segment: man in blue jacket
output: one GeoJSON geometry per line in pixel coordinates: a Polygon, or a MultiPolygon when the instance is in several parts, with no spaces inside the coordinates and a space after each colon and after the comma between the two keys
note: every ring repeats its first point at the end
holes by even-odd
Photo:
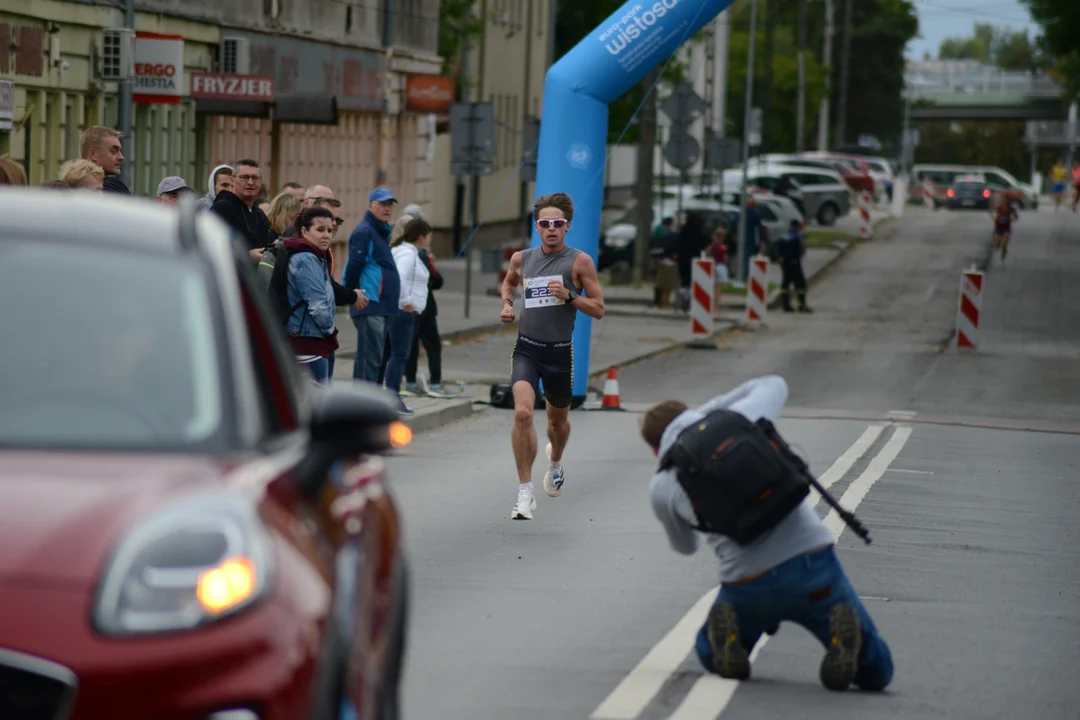
{"type": "Polygon", "coordinates": [[[362,309],[350,308],[351,318],[357,330],[358,344],[354,363],[353,378],[377,383],[385,346],[388,320],[399,313],[400,278],[389,245],[389,238],[392,229],[389,223],[397,200],[388,188],[380,187],[369,193],[369,210],[351,233],[348,244],[348,257],[344,274],[344,285],[350,289],[362,289],[370,302],[362,309]]]}

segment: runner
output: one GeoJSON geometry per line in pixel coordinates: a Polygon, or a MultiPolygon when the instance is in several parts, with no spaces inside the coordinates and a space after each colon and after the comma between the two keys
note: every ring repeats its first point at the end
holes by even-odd
{"type": "Polygon", "coordinates": [[[1060,206],[1065,192],[1068,175],[1068,171],[1063,161],[1059,159],[1051,171],[1052,194],[1056,213],[1060,206]]]}
{"type": "Polygon", "coordinates": [[[572,397],[573,375],[572,335],[578,310],[597,320],[604,317],[604,302],[593,259],[587,254],[566,245],[565,238],[574,215],[571,197],[563,192],[540,197],[534,207],[535,226],[543,244],[513,254],[502,290],[503,306],[500,318],[505,324],[515,320],[514,291],[520,285],[524,287],[522,313],[512,360],[511,380],[516,414],[511,437],[519,483],[518,497],[510,519],[530,519],[537,506],[530,473],[538,450],[533,414],[540,381],[547,401],[548,469],[544,479],[544,490],[551,498],[561,494],[565,478],[561,462],[570,431],[568,416],[572,397]]]}
{"type": "Polygon", "coordinates": [[[1072,209],[1074,213],[1077,212],[1077,207],[1080,202],[1080,162],[1074,161],[1072,167],[1072,209]]]}
{"type": "Polygon", "coordinates": [[[1004,261],[1006,256],[1008,243],[1011,236],[1011,223],[1019,217],[1015,207],[1007,200],[1004,193],[997,194],[996,203],[991,214],[995,221],[994,234],[994,249],[1001,249],[1001,260],[1004,261]]]}

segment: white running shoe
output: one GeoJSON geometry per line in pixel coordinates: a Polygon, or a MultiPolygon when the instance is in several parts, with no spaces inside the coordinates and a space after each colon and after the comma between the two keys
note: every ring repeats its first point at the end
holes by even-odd
{"type": "Polygon", "coordinates": [[[518,520],[532,519],[532,511],[536,509],[537,505],[534,493],[530,490],[519,490],[517,501],[511,513],[511,519],[518,520]]]}
{"type": "Polygon", "coordinates": [[[549,459],[549,467],[545,475],[543,483],[544,489],[548,496],[552,497],[556,497],[560,495],[564,481],[564,469],[560,466],[557,470],[553,470],[550,466],[550,459],[552,451],[552,446],[549,442],[546,447],[546,453],[549,459]]]}

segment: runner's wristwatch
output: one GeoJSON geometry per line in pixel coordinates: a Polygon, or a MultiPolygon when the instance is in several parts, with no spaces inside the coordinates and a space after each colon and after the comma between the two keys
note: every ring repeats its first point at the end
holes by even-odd
{"type": "Polygon", "coordinates": [[[572,290],[568,290],[568,297],[566,302],[571,305],[579,296],[572,290]]]}

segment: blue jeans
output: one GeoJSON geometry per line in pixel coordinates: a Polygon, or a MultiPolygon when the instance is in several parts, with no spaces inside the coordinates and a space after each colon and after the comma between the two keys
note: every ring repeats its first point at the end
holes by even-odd
{"type": "Polygon", "coordinates": [[[377,383],[384,350],[386,331],[387,317],[374,315],[361,315],[352,317],[352,321],[357,331],[357,350],[354,360],[353,379],[377,383]]]}
{"type": "Polygon", "coordinates": [[[328,384],[330,376],[329,369],[329,362],[327,358],[321,357],[309,362],[303,363],[308,370],[319,384],[328,384]]]}
{"type": "MultiPolygon", "coordinates": [[[[734,609],[743,646],[749,654],[764,632],[775,633],[782,621],[791,621],[807,629],[828,649],[830,641],[829,618],[831,609],[838,604],[847,603],[857,610],[863,634],[863,642],[854,684],[864,690],[881,691],[892,681],[893,665],[890,651],[852,587],[833,549],[829,548],[798,556],[783,563],[750,582],[738,585],[723,584],[716,601],[730,603],[734,609]]],[[[697,636],[695,650],[704,667],[713,673],[713,652],[707,636],[706,627],[702,627],[697,636]]]]}
{"type": "Polygon", "coordinates": [[[402,312],[392,318],[389,326],[388,339],[390,346],[390,355],[386,370],[386,387],[396,394],[400,392],[405,365],[411,351],[416,321],[416,313],[408,312],[402,312]]]}

